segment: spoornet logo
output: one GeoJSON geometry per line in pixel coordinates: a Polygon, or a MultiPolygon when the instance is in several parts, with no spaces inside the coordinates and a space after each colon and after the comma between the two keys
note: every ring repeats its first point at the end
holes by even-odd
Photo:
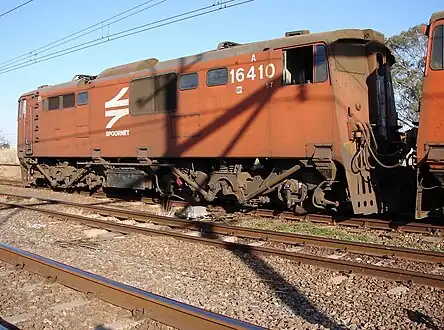
{"type": "Polygon", "coordinates": [[[122,99],[130,87],[123,87],[115,97],[105,103],[105,109],[114,108],[119,108],[117,109],[109,110],[105,110],[105,117],[112,117],[109,121],[106,126],[107,131],[106,132],[106,136],[128,136],[130,131],[128,130],[114,130],[108,131],[108,129],[111,129],[118,120],[129,114],[129,98],[122,99]]]}

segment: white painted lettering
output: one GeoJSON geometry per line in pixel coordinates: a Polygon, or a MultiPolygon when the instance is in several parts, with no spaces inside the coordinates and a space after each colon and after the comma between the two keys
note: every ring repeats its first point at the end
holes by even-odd
{"type": "Polygon", "coordinates": [[[107,137],[112,136],[128,136],[130,135],[130,131],[128,130],[117,130],[115,131],[106,131],[106,135],[107,137]]]}
{"type": "Polygon", "coordinates": [[[259,67],[251,66],[248,70],[243,68],[233,69],[230,70],[231,82],[233,84],[238,83],[242,83],[246,79],[255,80],[257,76],[256,71],[257,69],[259,72],[259,80],[263,80],[265,78],[272,79],[276,73],[276,69],[274,64],[270,63],[264,67],[264,65],[260,65],[259,67]]]}

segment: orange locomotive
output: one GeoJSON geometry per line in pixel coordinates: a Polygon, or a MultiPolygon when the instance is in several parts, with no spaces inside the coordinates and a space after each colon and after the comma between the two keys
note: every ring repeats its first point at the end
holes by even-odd
{"type": "Polygon", "coordinates": [[[221,42],[216,49],[197,55],[161,62],[151,59],[108,69],[96,76],[78,75],[72,81],[58,85],[41,87],[20,97],[18,121],[18,155],[28,184],[47,184],[55,189],[82,189],[117,188],[151,191],[164,195],[209,202],[218,199],[234,200],[238,205],[251,206],[277,202],[298,212],[309,209],[350,210],[355,214],[379,213],[387,209],[387,195],[379,181],[385,176],[379,154],[399,149],[399,137],[390,73],[393,57],[385,45],[383,35],[375,31],[351,29],[312,34],[307,31],[288,32],[283,38],[247,44],[221,42]]]}
{"type": "Polygon", "coordinates": [[[423,25],[423,32],[429,37],[423,88],[417,143],[418,172],[416,210],[416,218],[421,218],[432,215],[442,215],[444,204],[444,193],[443,189],[444,179],[444,129],[443,125],[444,119],[444,10],[433,14],[428,25],[423,25]]]}

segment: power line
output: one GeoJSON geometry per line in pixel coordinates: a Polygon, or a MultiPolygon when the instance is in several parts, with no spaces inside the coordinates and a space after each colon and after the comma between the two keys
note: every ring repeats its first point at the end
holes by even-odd
{"type": "Polygon", "coordinates": [[[7,15],[8,14],[28,4],[34,1],[35,0],[30,0],[17,6],[1,14],[0,13],[0,18],[7,15]]]}
{"type": "Polygon", "coordinates": [[[63,56],[89,48],[97,46],[104,43],[120,39],[143,32],[187,20],[214,12],[234,7],[251,2],[256,0],[245,0],[240,2],[232,3],[240,0],[227,0],[222,5],[218,4],[219,8],[214,8],[215,4],[196,9],[180,14],[145,24],[109,35],[107,38],[99,38],[57,51],[35,59],[33,62],[21,65],[20,64],[2,69],[0,69],[0,75],[42,62],[63,56]]]}
{"type": "Polygon", "coordinates": [[[0,69],[9,66],[14,63],[21,62],[25,62],[32,59],[32,57],[36,56],[40,53],[46,52],[51,49],[57,48],[57,47],[84,36],[90,34],[103,28],[105,23],[112,21],[106,25],[107,27],[137,14],[143,11],[147,10],[167,1],[168,0],[163,0],[144,8],[142,8],[135,12],[127,15],[123,17],[116,20],[115,19],[134,10],[144,6],[155,1],[156,0],[149,0],[142,3],[97,23],[70,34],[64,37],[28,52],[18,56],[6,61],[0,63],[0,69]],[[97,28],[95,27],[100,26],[97,28]]]}

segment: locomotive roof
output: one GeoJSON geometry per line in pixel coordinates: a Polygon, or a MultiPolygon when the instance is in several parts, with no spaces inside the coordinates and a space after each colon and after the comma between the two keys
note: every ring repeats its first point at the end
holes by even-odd
{"type": "Polygon", "coordinates": [[[433,13],[430,19],[430,24],[431,24],[435,21],[440,19],[444,19],[444,11],[441,11],[433,13]]]}
{"type": "MultiPolygon", "coordinates": [[[[113,79],[117,77],[128,76],[145,71],[148,76],[154,72],[161,72],[166,70],[194,64],[197,62],[202,62],[219,59],[227,58],[244,54],[262,51],[266,49],[275,49],[311,43],[319,41],[328,43],[333,43],[342,39],[357,39],[377,42],[383,44],[384,42],[384,34],[371,29],[344,29],[335,31],[289,36],[263,41],[236,45],[228,48],[212,50],[195,55],[163,61],[159,61],[154,58],[122,65],[106,69],[99,74],[93,81],[113,79]]],[[[64,90],[78,86],[84,80],[75,80],[65,83],[39,88],[38,91],[46,93],[58,90],[64,90]]],[[[23,95],[30,95],[33,91],[23,95]]]]}

